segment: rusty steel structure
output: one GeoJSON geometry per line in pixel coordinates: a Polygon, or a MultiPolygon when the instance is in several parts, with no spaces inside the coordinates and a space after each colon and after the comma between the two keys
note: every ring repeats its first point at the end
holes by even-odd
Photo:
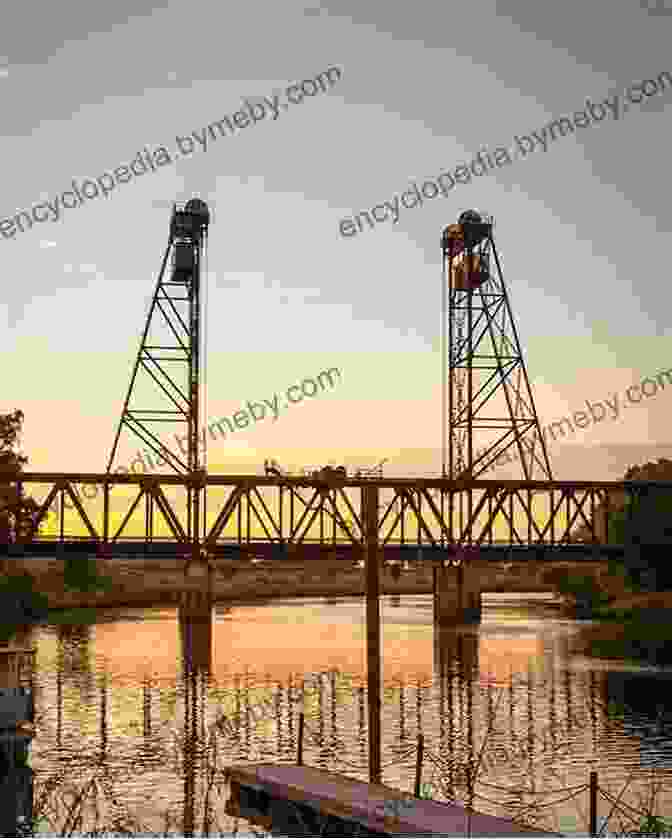
{"type": "Polygon", "coordinates": [[[442,476],[457,480],[478,480],[508,449],[517,448],[524,480],[552,479],[551,466],[539,423],[510,301],[493,235],[493,218],[468,209],[461,214],[457,223],[446,226],[441,239],[442,263],[442,476]],[[475,442],[486,443],[485,448],[475,451],[475,442]],[[448,454],[446,458],[446,433],[448,437],[448,454]]]}
{"type": "Polygon", "coordinates": [[[303,475],[208,475],[205,460],[205,432],[199,441],[199,409],[205,348],[201,346],[202,305],[201,278],[210,216],[206,203],[196,198],[173,208],[167,245],[105,474],[17,472],[2,478],[10,497],[31,496],[39,505],[30,532],[16,537],[22,550],[59,545],[59,550],[100,549],[103,554],[123,551],[129,544],[142,552],[164,545],[187,560],[205,559],[227,547],[253,550],[344,548],[342,556],[405,547],[449,549],[461,546],[532,546],[609,545],[611,521],[632,509],[643,486],[672,491],[672,485],[657,481],[590,482],[553,481],[492,232],[492,219],[469,210],[443,231],[444,292],[448,292],[450,392],[448,425],[451,459],[441,478],[383,477],[382,472],[349,476],[344,468],[303,475]],[[172,474],[129,474],[127,469],[111,471],[124,428],[141,439],[172,474]],[[517,446],[524,474],[522,480],[482,480],[482,473],[509,446],[517,446]],[[186,459],[181,458],[160,439],[150,426],[169,422],[186,424],[186,459]],[[474,451],[474,432],[496,429],[500,436],[478,455],[474,451]],[[507,416],[487,417],[480,411],[499,394],[506,400],[507,416]],[[155,408],[149,393],[168,400],[169,407],[155,408]],[[162,326],[166,337],[156,340],[153,328],[162,326]],[[142,391],[143,376],[154,391],[142,391]],[[171,368],[182,364],[182,379],[171,368]],[[487,336],[491,350],[480,352],[487,336]],[[532,479],[535,470],[543,472],[543,479],[532,479]],[[474,374],[488,373],[481,382],[474,374]]]}
{"type": "Polygon", "coordinates": [[[164,465],[187,478],[186,491],[187,517],[185,534],[192,547],[192,555],[198,555],[203,533],[205,504],[204,492],[205,460],[201,463],[198,438],[201,396],[201,367],[206,353],[202,344],[201,278],[210,220],[209,208],[201,199],[193,198],[183,205],[173,205],[168,242],[163,259],[107,466],[107,474],[111,472],[123,430],[128,429],[155,453],[158,467],[164,465]],[[153,429],[157,423],[186,424],[186,460],[165,444],[153,429]],[[142,388],[145,383],[151,387],[149,393],[142,388]],[[154,407],[158,398],[161,407],[154,407]]]}
{"type": "Polygon", "coordinates": [[[439,479],[395,478],[356,479],[334,473],[322,479],[301,476],[207,475],[199,486],[189,486],[190,476],[35,473],[28,472],[11,479],[19,491],[28,492],[39,504],[32,543],[74,545],[82,542],[114,548],[130,543],[149,545],[172,544],[188,553],[194,541],[188,530],[187,489],[196,494],[208,492],[209,509],[204,536],[197,544],[201,550],[214,552],[222,546],[351,547],[365,550],[367,523],[380,548],[411,546],[441,548],[457,545],[569,546],[575,544],[608,545],[610,520],[632,509],[641,493],[653,491],[672,493],[672,482],[652,481],[595,482],[525,481],[484,481],[456,482],[439,479]],[[457,513],[462,499],[471,516],[461,521],[457,513]],[[377,494],[376,511],[366,502],[367,491],[377,494]]]}

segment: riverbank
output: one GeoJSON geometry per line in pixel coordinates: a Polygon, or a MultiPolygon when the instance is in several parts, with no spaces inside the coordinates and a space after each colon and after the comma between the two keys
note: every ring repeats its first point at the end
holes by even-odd
{"type": "MultiPolygon", "coordinates": [[[[672,591],[664,592],[647,592],[633,593],[617,597],[604,606],[595,610],[595,618],[599,620],[624,621],[631,620],[637,620],[644,616],[658,615],[667,610],[672,610],[672,591]]],[[[667,621],[672,613],[667,613],[667,621]]]]}
{"type": "Polygon", "coordinates": [[[620,596],[597,608],[587,615],[588,620],[577,638],[577,651],[594,658],[659,667],[672,666],[672,624],[669,619],[672,614],[672,592],[647,592],[620,596]]]}
{"type": "MultiPolygon", "coordinates": [[[[250,601],[303,596],[363,596],[365,592],[365,570],[342,560],[296,562],[254,563],[226,560],[214,560],[209,577],[204,567],[193,569],[187,576],[181,565],[174,560],[148,559],[97,559],[96,571],[108,580],[108,590],[88,591],[68,591],[65,586],[63,561],[55,559],[24,559],[12,564],[14,573],[28,572],[33,579],[33,589],[46,595],[50,610],[154,605],[158,603],[179,603],[183,592],[210,590],[214,600],[239,600],[250,601]]],[[[390,566],[385,566],[381,578],[381,594],[431,594],[433,578],[430,564],[418,564],[394,577],[390,566]]]]}
{"type": "MultiPolygon", "coordinates": [[[[266,601],[272,598],[365,596],[365,570],[343,560],[282,561],[253,563],[247,561],[220,559],[212,560],[210,578],[205,570],[194,570],[186,576],[181,563],[168,559],[97,559],[96,573],[108,580],[107,589],[87,591],[67,590],[63,560],[33,558],[9,561],[5,566],[13,574],[29,573],[33,581],[33,591],[46,595],[50,610],[154,605],[158,603],[179,603],[183,591],[210,591],[214,600],[243,601],[266,601]]],[[[619,580],[609,579],[611,600],[585,614],[593,621],[650,623],[663,619],[667,623],[672,605],[672,592],[627,593],[619,580]]],[[[392,566],[384,565],[381,577],[381,593],[385,595],[431,594],[433,589],[432,566],[428,563],[411,563],[408,569],[394,575],[392,566]]],[[[564,598],[568,613],[572,613],[571,598],[564,598]]]]}

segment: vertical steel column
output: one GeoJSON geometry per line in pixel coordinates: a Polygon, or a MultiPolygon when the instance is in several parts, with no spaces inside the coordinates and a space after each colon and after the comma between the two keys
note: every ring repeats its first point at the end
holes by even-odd
{"type": "MultiPolygon", "coordinates": [[[[473,283],[475,279],[473,247],[467,246],[465,250],[465,259],[467,287],[467,397],[468,404],[467,421],[467,452],[466,475],[469,481],[473,480],[473,421],[474,415],[473,358],[474,354],[473,331],[473,300],[474,292],[473,283]]],[[[471,520],[472,505],[470,491],[469,496],[469,508],[468,515],[471,520]]]]}
{"type": "Polygon", "coordinates": [[[380,626],[380,580],[378,538],[378,513],[379,493],[377,485],[362,486],[362,518],[364,529],[364,543],[366,575],[367,668],[368,705],[369,717],[369,774],[371,783],[381,783],[381,649],[380,626]]]}
{"type": "MultiPolygon", "coordinates": [[[[445,251],[442,239],[441,312],[441,324],[442,396],[442,477],[446,479],[447,417],[447,386],[446,331],[447,303],[447,278],[445,251]]],[[[452,348],[452,319],[449,324],[450,329],[448,346],[452,348]]],[[[453,408],[452,401],[452,386],[449,395],[449,408],[451,417],[453,408]]],[[[449,466],[451,477],[453,473],[452,451],[452,445],[449,466]]]]}
{"type": "MultiPolygon", "coordinates": [[[[448,442],[449,448],[449,460],[448,475],[453,481],[456,473],[455,466],[455,446],[453,438],[452,423],[455,407],[453,394],[454,390],[452,378],[448,390],[448,418],[450,438],[448,442]]],[[[449,375],[453,372],[454,360],[452,356],[455,338],[454,331],[454,320],[451,309],[451,316],[448,320],[448,347],[443,351],[448,353],[448,364],[449,370],[444,370],[444,376],[447,384],[449,375]]],[[[450,251],[447,272],[444,268],[444,275],[447,273],[450,292],[450,304],[453,304],[452,276],[453,270],[453,255],[450,251]]],[[[446,264],[446,242],[445,237],[442,241],[443,253],[442,257],[444,267],[446,264]]],[[[452,495],[451,497],[451,512],[452,510],[452,495]]]]}
{"type": "MultiPolygon", "coordinates": [[[[194,248],[194,259],[195,269],[192,273],[189,291],[190,345],[189,382],[190,403],[189,420],[188,465],[190,477],[195,480],[200,468],[198,430],[199,432],[200,383],[200,267],[201,244],[198,239],[198,246],[194,248]]],[[[191,483],[188,489],[190,514],[189,529],[192,544],[191,559],[198,562],[200,554],[200,496],[201,488],[197,483],[191,483]]],[[[204,429],[204,446],[206,434],[204,429]]]]}
{"type": "Polygon", "coordinates": [[[110,487],[109,483],[106,479],[103,485],[104,498],[103,499],[103,540],[105,545],[107,546],[109,541],[109,520],[110,506],[109,501],[110,487]]]}

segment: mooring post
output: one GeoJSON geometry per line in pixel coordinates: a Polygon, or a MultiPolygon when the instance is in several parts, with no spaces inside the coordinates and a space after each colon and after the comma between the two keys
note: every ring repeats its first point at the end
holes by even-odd
{"type": "Polygon", "coordinates": [[[419,734],[418,739],[416,762],[415,784],[414,789],[414,795],[417,799],[420,797],[421,781],[422,769],[423,753],[424,739],[422,734],[419,734]]]}
{"type": "Polygon", "coordinates": [[[302,710],[299,715],[298,739],[297,758],[297,766],[303,766],[303,747],[304,725],[304,711],[302,710]]]}
{"type": "Polygon", "coordinates": [[[589,790],[589,835],[593,837],[597,836],[597,809],[598,777],[596,771],[590,771],[589,790]]]}
{"type": "Polygon", "coordinates": [[[364,538],[366,581],[367,660],[369,739],[369,774],[371,783],[381,783],[381,657],[380,624],[380,605],[379,601],[380,587],[378,545],[378,487],[374,485],[362,486],[362,518],[364,525],[364,538]]]}

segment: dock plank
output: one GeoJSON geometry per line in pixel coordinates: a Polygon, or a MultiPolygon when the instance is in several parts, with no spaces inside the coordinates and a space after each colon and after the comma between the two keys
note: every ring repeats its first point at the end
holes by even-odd
{"type": "MultiPolygon", "coordinates": [[[[511,820],[467,810],[461,806],[415,798],[408,794],[382,784],[371,784],[343,775],[312,767],[269,764],[230,767],[227,774],[232,784],[232,798],[234,785],[263,790],[271,799],[289,801],[309,806],[316,812],[359,823],[366,828],[391,836],[400,835],[455,836],[559,836],[563,835],[536,830],[517,824],[511,820]]],[[[269,815],[260,812],[261,820],[268,826],[269,815]]]]}

